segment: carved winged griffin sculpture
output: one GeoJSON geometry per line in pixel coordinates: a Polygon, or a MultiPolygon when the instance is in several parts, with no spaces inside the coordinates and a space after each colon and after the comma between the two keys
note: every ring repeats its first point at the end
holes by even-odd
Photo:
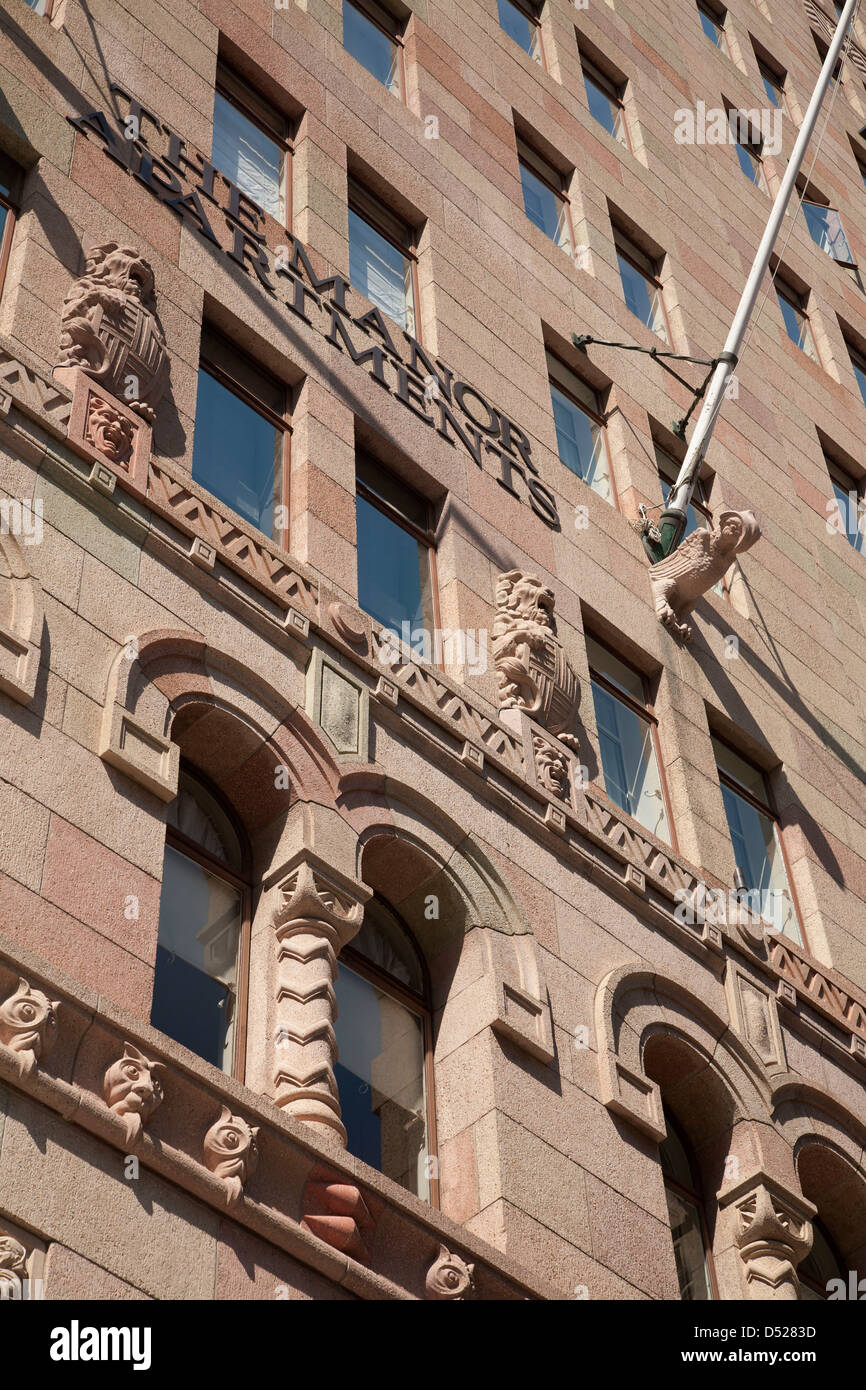
{"type": "Polygon", "coordinates": [[[668,556],[651,567],[650,576],[657,617],[667,629],[687,642],[692,638],[692,628],[683,620],[689,616],[700,598],[718,582],[730,567],[735,556],[751,548],[762,534],[753,512],[728,509],[720,512],[713,528],[699,527],[668,556]]]}

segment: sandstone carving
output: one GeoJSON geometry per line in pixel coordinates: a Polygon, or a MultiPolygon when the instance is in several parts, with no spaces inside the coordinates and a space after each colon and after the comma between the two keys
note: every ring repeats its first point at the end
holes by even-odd
{"type": "Polygon", "coordinates": [[[112,408],[108,402],[98,397],[93,397],[90,402],[86,433],[86,441],[114,463],[127,463],[131,457],[134,443],[134,427],[130,420],[112,408]]]}
{"type": "Polygon", "coordinates": [[[693,629],[683,620],[690,615],[700,598],[720,580],[731,566],[735,556],[751,548],[762,534],[753,512],[728,509],[720,512],[713,528],[699,527],[671,554],[650,568],[650,578],[657,617],[667,629],[687,642],[691,639],[693,629]]]}
{"type": "Polygon", "coordinates": [[[110,241],[92,248],[86,254],[85,273],[73,283],[64,301],[58,369],[78,368],[152,424],[155,418],[155,410],[168,382],[169,364],[164,335],[155,315],[154,278],[150,265],[135,249],[110,241]]]}
{"type": "Polygon", "coordinates": [[[133,1144],[164,1097],[162,1078],[165,1068],[162,1063],[150,1061],[129,1042],[125,1042],[122,1057],[112,1064],[105,1073],[103,1091],[106,1103],[113,1112],[125,1119],[129,1145],[133,1144]]]}
{"type": "Polygon", "coordinates": [[[758,1182],[734,1203],[736,1223],[735,1242],[745,1266],[745,1278],[750,1298],[762,1301],[791,1301],[799,1298],[796,1267],[809,1251],[812,1243],[811,1223],[794,1206],[762,1182],[758,1182]]]}
{"type": "Polygon", "coordinates": [[[26,1262],[27,1252],[23,1245],[5,1232],[0,1231],[0,1302],[7,1300],[20,1300],[21,1296],[22,1282],[26,1275],[26,1262]]]}
{"type": "Polygon", "coordinates": [[[580,696],[578,679],[556,634],[553,592],[535,575],[515,569],[499,575],[495,593],[496,613],[493,629],[493,653],[499,680],[499,709],[519,708],[570,747],[577,748],[577,737],[571,732],[576,722],[580,696]]]}
{"type": "Polygon", "coordinates": [[[25,979],[19,978],[17,990],[0,1005],[0,1041],[19,1055],[22,1072],[32,1072],[40,1058],[50,1050],[56,1040],[58,1002],[50,1000],[44,993],[31,987],[25,979]]]}
{"type": "Polygon", "coordinates": [[[548,792],[566,801],[570,799],[569,770],[567,755],[538,735],[533,733],[533,744],[538,782],[548,792]]]}
{"type": "Polygon", "coordinates": [[[204,1161],[209,1170],[226,1185],[226,1204],[231,1207],[240,1201],[245,1183],[255,1170],[258,1160],[257,1138],[259,1131],[258,1127],[252,1127],[241,1117],[232,1115],[228,1108],[223,1104],[220,1117],[207,1132],[204,1141],[204,1161]]]}
{"type": "Polygon", "coordinates": [[[311,1172],[302,1196],[302,1225],[325,1242],[363,1264],[369,1265],[370,1258],[366,1240],[374,1228],[379,1209],[373,1197],[367,1201],[358,1188],[348,1182],[344,1176],[322,1165],[317,1165],[311,1172]]]}
{"type": "Polygon", "coordinates": [[[445,1245],[440,1244],[439,1253],[428,1271],[425,1285],[427,1298],[431,1300],[464,1301],[465,1294],[473,1288],[474,1264],[468,1264],[460,1256],[450,1253],[445,1245]]]}

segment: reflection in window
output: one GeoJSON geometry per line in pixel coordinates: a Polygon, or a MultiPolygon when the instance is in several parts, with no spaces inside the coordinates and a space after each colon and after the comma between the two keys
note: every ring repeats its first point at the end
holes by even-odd
{"type": "Polygon", "coordinates": [[[345,49],[373,76],[395,96],[401,97],[401,44],[397,22],[376,0],[359,0],[358,5],[349,0],[343,0],[343,41],[345,49]]]}
{"type": "Polygon", "coordinates": [[[866,499],[864,499],[864,484],[862,479],[858,482],[837,463],[825,455],[825,459],[832,483],[836,505],[836,514],[832,519],[832,529],[844,534],[854,550],[862,553],[866,548],[866,499]]]}
{"type": "Polygon", "coordinates": [[[840,215],[836,210],[828,206],[804,199],[802,206],[808,228],[814,242],[832,258],[843,265],[854,266],[855,262],[846,236],[840,215]]]}
{"type": "Polygon", "coordinates": [[[572,251],[572,242],[568,204],[563,191],[563,179],[561,174],[541,156],[523,141],[518,139],[518,157],[525,212],[530,221],[570,255],[572,251]]]}
{"type": "Polygon", "coordinates": [[[808,316],[803,306],[803,297],[790,287],[777,279],[776,284],[777,297],[784,324],[790,340],[815,362],[819,361],[808,316]]]}
{"type": "Polygon", "coordinates": [[[647,707],[644,679],[640,674],[591,637],[586,637],[605,791],[618,806],[661,840],[670,841],[668,814],[659,766],[655,737],[655,722],[647,707]]]}
{"type": "Polygon", "coordinates": [[[561,462],[607,501],[614,502],[607,450],[597,393],[552,354],[548,352],[547,359],[558,452],[561,462]]]}
{"type": "Polygon", "coordinates": [[[714,1297],[710,1268],[711,1259],[705,1230],[700,1191],[686,1147],[669,1114],[665,1108],[667,1136],[660,1146],[659,1153],[662,1168],[681,1299],[685,1301],[711,1301],[714,1297]]]}
{"type": "Polygon", "coordinates": [[[510,0],[497,0],[499,23],[503,31],[507,34],[534,60],[543,64],[543,58],[540,34],[540,26],[536,15],[530,11],[529,5],[514,3],[510,0]]]}
{"type": "Polygon", "coordinates": [[[713,743],[726,816],[737,867],[742,877],[746,892],[745,903],[768,923],[770,932],[785,934],[799,944],[803,944],[787,873],[776,818],[769,804],[769,794],[764,773],[715,737],[713,743]]]}
{"type": "Polygon", "coordinates": [[[257,204],[278,221],[285,222],[284,193],[285,157],[288,146],[288,124],[284,117],[261,99],[258,94],[231,70],[220,66],[214,98],[212,155],[212,164],[257,204]]]}
{"type": "Polygon", "coordinates": [[[281,503],[288,435],[286,388],[237,351],[219,335],[205,327],[202,338],[202,362],[199,370],[193,460],[193,478],[267,536],[285,542],[276,525],[284,518],[276,511],[281,503]]]}
{"type": "Polygon", "coordinates": [[[367,455],[359,451],[357,462],[356,518],[357,529],[358,599],[360,607],[428,660],[435,628],[432,559],[433,552],[428,503],[367,455]]]}
{"type": "Polygon", "coordinates": [[[336,991],[338,1009],[335,1027],[339,1058],[335,1068],[343,1121],[348,1133],[348,1151],[423,1199],[430,1200],[431,1100],[427,1069],[430,1017],[426,979],[418,953],[403,923],[384,901],[375,897],[366,904],[363,929],[340,957],[336,991]]]}
{"type": "Polygon", "coordinates": [[[151,1024],[204,1059],[229,1072],[235,1069],[236,1015],[239,957],[248,911],[247,887],[243,878],[244,856],[241,843],[228,815],[217,799],[191,774],[182,771],[177,798],[169,806],[151,1016],[151,1024]]]}
{"type": "Polygon", "coordinates": [[[670,342],[664,309],[661,285],[654,261],[623,233],[614,228],[614,239],[623,290],[627,307],[644,324],[663,338],[669,346],[670,342]]]}
{"type": "Polygon", "coordinates": [[[588,104],[591,115],[616,139],[628,147],[628,142],[621,91],[620,87],[609,79],[586,58],[582,58],[581,63],[588,104]]]}
{"type": "Polygon", "coordinates": [[[363,189],[352,182],[350,186],[349,227],[349,252],[350,282],[357,290],[410,334],[415,334],[416,311],[413,269],[415,257],[414,243],[409,229],[363,189]]]}

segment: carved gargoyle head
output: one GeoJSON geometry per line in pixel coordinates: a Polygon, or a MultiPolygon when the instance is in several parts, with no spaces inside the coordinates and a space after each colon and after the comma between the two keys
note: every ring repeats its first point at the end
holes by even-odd
{"type": "Polygon", "coordinates": [[[104,1096],[109,1108],[119,1115],[138,1114],[144,1123],[163,1100],[162,1076],[165,1069],[163,1064],[149,1060],[130,1043],[126,1041],[122,1057],[107,1069],[104,1081],[104,1096]]]}

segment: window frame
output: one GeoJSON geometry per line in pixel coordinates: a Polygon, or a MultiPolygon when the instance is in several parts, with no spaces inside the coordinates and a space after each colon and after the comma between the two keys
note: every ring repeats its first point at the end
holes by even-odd
{"type": "MultiPolygon", "coordinates": [[[[698,1186],[690,1189],[664,1171],[660,1153],[659,1162],[662,1173],[664,1187],[670,1189],[697,1210],[711,1295],[711,1301],[720,1301],[720,1294],[714,1266],[713,1249],[709,1236],[709,1228],[705,1208],[705,1199],[702,1188],[698,1186]]],[[[674,1120],[668,1107],[663,1105],[663,1112],[666,1128],[670,1129],[681,1147],[688,1163],[692,1180],[696,1179],[697,1167],[691,1145],[681,1128],[674,1120]]]]}
{"type": "MultiPolygon", "coordinates": [[[[628,813],[622,812],[645,832],[663,844],[667,844],[675,853],[679,853],[677,837],[661,750],[659,731],[659,720],[649,693],[649,684],[647,675],[590,629],[586,634],[599,647],[607,652],[639,678],[644,697],[644,704],[640,703],[596,668],[587,652],[590,682],[595,681],[610,695],[619,701],[650,726],[653,748],[656,760],[663,803],[671,839],[666,842],[628,813]]],[[[609,797],[604,782],[603,766],[599,758],[601,782],[596,779],[593,784],[609,797]]]]}
{"type": "Polygon", "coordinates": [[[812,349],[811,353],[807,352],[805,348],[793,342],[782,317],[787,339],[819,367],[823,365],[809,315],[803,304],[806,296],[796,290],[778,271],[773,278],[777,297],[784,300],[803,320],[812,349]]]}
{"type": "Polygon", "coordinates": [[[756,53],[756,59],[759,72],[766,96],[770,99],[767,83],[777,91],[781,99],[775,107],[791,118],[785,83],[787,79],[787,72],[781,69],[775,69],[767,60],[756,53]]]}
{"type": "MultiPolygon", "coordinates": [[[[764,140],[762,135],[758,132],[758,138],[745,141],[741,138],[743,123],[741,118],[744,114],[743,108],[731,106],[726,111],[728,124],[736,151],[742,150],[755,161],[759,178],[746,173],[738,156],[738,163],[742,173],[749,178],[752,185],[766,196],[770,198],[770,189],[764,165],[764,140]],[[735,117],[735,126],[731,121],[735,117]]],[[[752,122],[748,122],[750,132],[754,133],[752,122]]]]}
{"type": "MultiPolygon", "coordinates": [[[[663,285],[659,277],[655,259],[642,250],[616,223],[612,223],[613,239],[615,252],[625,260],[647,281],[654,286],[658,293],[665,330],[666,346],[673,350],[673,339],[665,302],[663,285]],[[646,264],[641,264],[642,259],[646,264]]],[[[657,336],[662,336],[647,323],[646,327],[657,336]]]]}
{"type": "MultiPolygon", "coordinates": [[[[412,295],[412,314],[413,330],[411,335],[422,346],[420,314],[420,293],[418,273],[418,228],[406,222],[389,208],[364,185],[350,174],[348,181],[347,208],[358,216],[409,260],[412,295]]],[[[357,293],[363,294],[359,287],[353,286],[357,293]]]]}
{"type": "MultiPolygon", "coordinates": [[[[257,373],[271,377],[284,393],[285,413],[280,415],[258,397],[223,365],[208,355],[203,345],[199,354],[199,370],[203,370],[283,433],[279,486],[280,500],[274,507],[281,507],[287,524],[280,528],[274,527],[278,534],[267,538],[289,552],[290,532],[291,439],[292,429],[291,394],[288,385],[275,376],[248,354],[227,339],[217,328],[207,325],[211,332],[227,342],[231,352],[249,363],[257,373]]],[[[244,518],[244,522],[255,530],[260,530],[244,518]]],[[[217,496],[208,489],[203,489],[212,496],[217,496]]],[[[204,487],[195,477],[198,485],[204,487]]]]}
{"type": "MultiPolygon", "coordinates": [[[[853,492],[857,498],[858,520],[861,504],[864,508],[864,517],[866,517],[866,478],[862,477],[859,480],[834,458],[823,449],[824,458],[833,491],[833,498],[837,501],[834,484],[844,488],[847,497],[853,492]]],[[[859,548],[851,543],[847,529],[844,534],[851,550],[866,557],[866,530],[861,531],[858,524],[857,529],[862,541],[859,548]]]]}
{"type": "Polygon", "coordinates": [[[711,729],[711,738],[759,774],[766,798],[764,802],[721,768],[714,753],[714,762],[720,787],[724,785],[773,822],[785,872],[787,886],[790,894],[801,942],[783,932],[773,933],[775,940],[784,938],[805,950],[809,950],[808,942],[782,831],[780,820],[772,795],[772,790],[765,770],[750,757],[732,744],[728,740],[711,729]]]}
{"type": "Polygon", "coordinates": [[[9,165],[10,191],[8,195],[0,191],[0,206],[6,210],[6,216],[0,240],[0,296],[2,296],[5,278],[11,253],[12,242],[19,211],[19,202],[23,172],[8,156],[3,156],[0,165],[0,172],[4,163],[9,165]]]}
{"type": "MultiPolygon", "coordinates": [[[[214,91],[238,111],[281,149],[281,198],[283,206],[283,224],[290,233],[293,225],[293,185],[294,123],[265,97],[261,96],[250,82],[227,62],[218,60],[214,91]],[[274,121],[268,119],[268,113],[273,113],[274,121]],[[260,110],[255,103],[260,103],[260,110]]],[[[229,182],[228,176],[218,169],[221,177],[229,182]]],[[[262,209],[266,217],[273,216],[262,209]]]]}
{"type": "MultiPolygon", "coordinates": [[[[544,0],[539,3],[537,7],[529,0],[507,0],[513,7],[522,13],[529,22],[534,25],[539,47],[540,65],[545,73],[549,71],[543,38],[541,16],[539,12],[543,7],[544,0]]],[[[533,54],[521,51],[533,62],[539,61],[533,54]]],[[[499,28],[507,37],[511,37],[500,23],[499,28]]],[[[497,19],[499,19],[497,6],[497,19]]]]}
{"type": "MultiPolygon", "coordinates": [[[[529,142],[523,136],[517,135],[516,142],[518,166],[525,165],[530,172],[551,191],[564,206],[569,240],[569,260],[574,258],[576,243],[570,197],[565,188],[566,177],[553,165],[529,142]],[[557,182],[551,181],[551,175],[555,176],[557,182]]],[[[524,216],[531,221],[527,213],[521,179],[521,188],[524,216]]],[[[552,238],[546,238],[560,250],[565,250],[552,238]]]]}
{"type": "Polygon", "coordinates": [[[803,212],[807,230],[814,245],[836,264],[846,270],[852,271],[856,280],[860,284],[859,268],[857,260],[843,261],[834,255],[816,240],[805,212],[805,206],[816,207],[835,214],[839,221],[839,225],[849,252],[853,257],[853,249],[842,219],[840,210],[828,201],[822,201],[816,196],[808,197],[806,192],[800,191],[800,208],[803,212]]]}
{"type": "MultiPolygon", "coordinates": [[[[611,503],[618,512],[620,510],[609,439],[607,434],[605,413],[601,413],[598,390],[585,380],[552,349],[546,348],[546,360],[548,371],[548,383],[553,385],[576,407],[583,411],[601,431],[612,495],[611,503]],[[550,359],[553,359],[566,374],[581,382],[585,389],[591,392],[596,402],[596,411],[588,406],[565,385],[550,374],[550,359]]],[[[574,474],[585,486],[595,491],[586,479],[574,474]]],[[[557,448],[557,456],[560,462],[569,472],[573,472],[561,458],[557,448]]]]}
{"type": "Polygon", "coordinates": [[[617,83],[609,77],[588,57],[578,47],[579,62],[585,86],[587,77],[619,110],[624,138],[621,142],[618,137],[608,132],[619,143],[624,144],[630,153],[634,154],[625,107],[624,97],[619,93],[627,84],[617,83]]]}
{"type": "Polygon", "coordinates": [[[181,771],[200,784],[206,793],[212,797],[228,820],[237,837],[241,849],[242,865],[240,874],[173,826],[166,824],[164,846],[172,848],[239,892],[241,896],[241,925],[238,944],[236,990],[233,997],[236,1024],[231,1069],[224,1072],[244,1085],[248,1028],[249,982],[253,893],[251,849],[247,835],[232,805],[210,778],[196,767],[181,760],[181,771]]]}
{"type": "Polygon", "coordinates": [[[413,933],[398,910],[381,894],[374,891],[373,896],[398,922],[411,944],[420,965],[424,989],[420,995],[354,949],[350,941],[341,951],[338,959],[362,978],[396,999],[411,1012],[422,1019],[424,1043],[424,1069],[427,1136],[427,1157],[437,1159],[428,1178],[429,1190],[428,1204],[438,1210],[440,1203],[440,1188],[438,1174],[438,1134],[436,1120],[432,990],[426,959],[413,933]]]}
{"type": "MultiPolygon", "coordinates": [[[[404,27],[397,18],[375,0],[345,0],[397,46],[399,79],[400,89],[399,94],[394,94],[384,83],[380,83],[391,96],[395,95],[402,104],[407,104],[406,87],[405,44],[403,34],[404,27]]],[[[344,39],[343,46],[346,52],[357,61],[373,79],[377,80],[373,74],[346,48],[344,39]]]]}
{"type": "MultiPolygon", "coordinates": [[[[696,7],[699,13],[703,15],[718,28],[722,43],[714,43],[714,47],[732,60],[732,56],[728,36],[726,30],[726,22],[728,15],[727,9],[722,9],[720,19],[719,11],[705,0],[696,0],[696,7]]],[[[713,41],[701,25],[701,31],[709,42],[713,41]]]]}
{"type": "MultiPolygon", "coordinates": [[[[369,450],[358,447],[356,451],[355,480],[355,494],[381,512],[384,516],[409,534],[419,543],[426,547],[430,572],[431,604],[434,629],[434,642],[433,661],[429,664],[436,669],[443,669],[442,663],[436,661],[436,648],[435,633],[442,630],[441,623],[435,529],[433,517],[433,503],[376,458],[369,450]],[[424,505],[428,524],[426,529],[419,526],[385,499],[379,496],[358,474],[357,467],[358,459],[366,457],[376,468],[394,478],[403,487],[414,494],[424,505]]],[[[392,913],[394,908],[387,904],[392,913]]]]}
{"type": "MultiPolygon", "coordinates": [[[[46,0],[45,9],[41,14],[36,15],[48,21],[52,19],[55,7],[55,0],[46,0]]],[[[30,5],[28,0],[24,0],[28,7],[36,13],[36,9],[35,5],[30,5]]]]}
{"type": "Polygon", "coordinates": [[[866,392],[861,388],[858,372],[866,379],[866,354],[853,344],[849,338],[845,337],[845,342],[858,390],[865,407],[866,405],[866,392]]]}

